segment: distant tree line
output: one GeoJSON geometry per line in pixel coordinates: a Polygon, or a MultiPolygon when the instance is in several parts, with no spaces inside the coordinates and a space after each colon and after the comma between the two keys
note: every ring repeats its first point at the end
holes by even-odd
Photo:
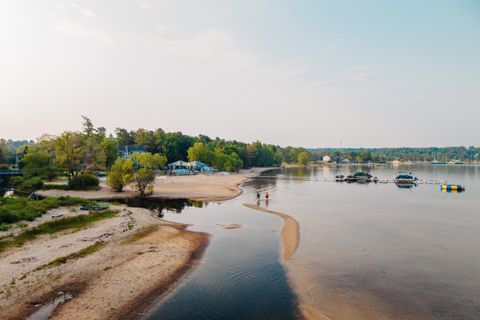
{"type": "Polygon", "coordinates": [[[325,148],[309,149],[312,155],[313,160],[321,160],[326,155],[330,156],[333,161],[340,159],[346,159],[352,162],[364,163],[367,162],[373,162],[380,163],[397,160],[402,161],[449,161],[453,160],[470,161],[476,161],[480,160],[480,148],[472,146],[468,147],[461,146],[459,147],[445,147],[411,148],[407,147],[399,148],[325,148]]]}

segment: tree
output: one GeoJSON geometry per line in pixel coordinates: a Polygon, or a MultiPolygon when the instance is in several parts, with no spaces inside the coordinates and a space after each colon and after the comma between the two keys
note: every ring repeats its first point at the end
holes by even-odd
{"type": "Polygon", "coordinates": [[[304,152],[300,152],[297,157],[297,163],[304,166],[308,164],[311,160],[311,154],[309,152],[303,151],[304,152]]]}
{"type": "Polygon", "coordinates": [[[188,160],[191,161],[200,161],[208,164],[212,164],[214,162],[215,156],[214,152],[211,151],[209,147],[205,144],[201,142],[196,142],[193,146],[189,148],[187,152],[188,154],[188,160]]]}
{"type": "Polygon", "coordinates": [[[113,138],[109,137],[111,138],[104,138],[102,142],[100,144],[100,151],[104,160],[105,168],[108,170],[113,165],[116,160],[118,156],[118,145],[117,141],[113,138]]]}
{"type": "Polygon", "coordinates": [[[10,163],[12,159],[13,153],[7,141],[3,139],[0,139],[0,164],[5,163],[10,163]]]}
{"type": "Polygon", "coordinates": [[[153,185],[152,185],[155,180],[155,174],[153,170],[145,168],[141,168],[135,172],[133,180],[134,180],[134,189],[136,189],[141,197],[147,196],[153,193],[153,185]]]}
{"type": "Polygon", "coordinates": [[[145,153],[138,153],[136,152],[131,155],[131,158],[133,162],[135,167],[140,168],[145,168],[149,169],[154,170],[160,169],[165,167],[167,160],[165,156],[157,154],[152,154],[147,152],[145,153]]]}
{"type": "Polygon", "coordinates": [[[20,162],[21,167],[24,173],[28,177],[39,177],[43,179],[51,180],[55,178],[57,174],[57,169],[52,160],[50,154],[45,151],[42,151],[35,147],[29,147],[20,162]]]}
{"type": "Polygon", "coordinates": [[[85,150],[82,146],[82,141],[83,137],[81,133],[77,132],[65,132],[55,140],[55,153],[56,161],[60,168],[64,169],[67,173],[68,178],[70,182],[72,177],[77,176],[80,172],[82,168],[82,164],[85,156],[85,150]]]}
{"type": "Polygon", "coordinates": [[[134,188],[139,192],[140,196],[147,196],[153,192],[153,185],[152,185],[155,180],[155,170],[164,167],[167,161],[166,157],[161,155],[148,153],[133,153],[131,157],[133,163],[134,169],[133,180],[134,184],[134,188]]]}
{"type": "Polygon", "coordinates": [[[83,120],[84,120],[82,124],[83,128],[83,132],[88,136],[93,134],[96,130],[91,120],[87,117],[82,115],[83,120]]]}
{"type": "Polygon", "coordinates": [[[123,187],[130,183],[133,179],[133,173],[134,175],[133,166],[133,162],[128,159],[118,158],[115,162],[111,167],[107,180],[107,184],[113,189],[118,192],[121,192],[123,189],[123,187]]]}
{"type": "Polygon", "coordinates": [[[129,132],[128,130],[121,128],[116,128],[115,131],[116,138],[119,145],[133,145],[135,141],[135,133],[132,131],[129,132]]]}

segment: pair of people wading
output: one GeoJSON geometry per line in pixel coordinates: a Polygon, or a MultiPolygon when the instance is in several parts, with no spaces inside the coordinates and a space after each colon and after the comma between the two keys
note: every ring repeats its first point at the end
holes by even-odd
{"type": "MultiPolygon", "coordinates": [[[[256,193],[257,199],[258,200],[260,200],[261,196],[260,192],[258,192],[256,193]]],[[[266,200],[270,199],[269,198],[269,194],[267,191],[265,195],[266,200]]]]}

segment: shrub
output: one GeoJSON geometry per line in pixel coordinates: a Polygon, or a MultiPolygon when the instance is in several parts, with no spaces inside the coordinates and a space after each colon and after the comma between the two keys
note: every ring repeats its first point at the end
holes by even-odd
{"type": "Polygon", "coordinates": [[[124,186],[131,182],[133,178],[133,163],[131,160],[120,158],[118,158],[112,166],[108,176],[107,183],[112,189],[118,192],[121,192],[124,186]]]}
{"type": "Polygon", "coordinates": [[[43,186],[43,182],[40,178],[36,177],[29,178],[23,177],[12,177],[10,181],[11,184],[15,189],[26,192],[32,192],[36,190],[41,189],[43,186]]]}
{"type": "Polygon", "coordinates": [[[73,190],[83,190],[88,189],[95,188],[99,186],[99,179],[96,177],[92,175],[80,175],[70,179],[69,184],[69,188],[73,190]]]}
{"type": "Polygon", "coordinates": [[[24,197],[0,198],[0,224],[10,224],[25,220],[31,221],[45,213],[50,209],[62,206],[68,206],[86,204],[93,204],[94,202],[81,198],[67,197],[61,197],[55,198],[51,197],[40,200],[35,200],[24,197]]]}

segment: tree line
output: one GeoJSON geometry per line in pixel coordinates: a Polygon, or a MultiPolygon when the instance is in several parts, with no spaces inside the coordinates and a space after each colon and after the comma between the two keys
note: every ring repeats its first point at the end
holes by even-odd
{"type": "Polygon", "coordinates": [[[338,159],[342,160],[346,159],[352,162],[364,163],[367,162],[374,162],[379,163],[397,160],[402,161],[449,161],[453,160],[470,161],[476,161],[480,160],[480,148],[472,146],[467,147],[461,146],[459,147],[443,147],[411,148],[407,147],[399,148],[325,148],[309,149],[314,160],[321,160],[323,156],[327,155],[331,157],[334,161],[338,159]]]}
{"type": "MultiPolygon", "coordinates": [[[[289,163],[307,164],[311,159],[310,153],[303,148],[283,147],[260,142],[246,143],[217,138],[213,139],[205,135],[192,136],[177,132],[166,132],[162,129],[150,130],[143,129],[131,130],[116,128],[113,134],[107,134],[105,127],[96,127],[89,118],[83,116],[82,131],[67,131],[58,136],[44,134],[35,141],[7,141],[0,138],[0,167],[7,168],[17,165],[24,173],[25,177],[51,180],[60,175],[65,175],[71,188],[80,188],[95,184],[91,177],[91,173],[110,172],[112,168],[123,173],[111,179],[115,189],[121,190],[125,184],[142,175],[150,180],[152,175],[165,168],[166,164],[177,160],[192,161],[196,160],[204,162],[218,170],[232,172],[244,168],[278,166],[289,163]],[[154,157],[136,155],[126,162],[118,159],[119,146],[123,145],[145,146],[147,153],[154,157]]],[[[138,189],[143,193],[148,191],[137,182],[138,189]]],[[[31,185],[36,185],[40,182],[36,180],[31,185]]]]}

